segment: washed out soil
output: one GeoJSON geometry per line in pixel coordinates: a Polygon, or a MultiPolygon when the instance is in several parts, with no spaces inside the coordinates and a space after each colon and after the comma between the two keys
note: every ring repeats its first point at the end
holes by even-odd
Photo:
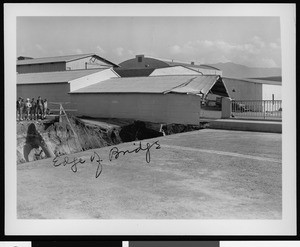
{"type": "Polygon", "coordinates": [[[58,118],[54,118],[36,121],[23,121],[17,122],[17,164],[24,163],[47,158],[52,157],[75,153],[87,150],[120,144],[120,143],[141,140],[179,133],[197,130],[206,127],[206,124],[194,125],[170,124],[164,125],[153,123],[138,121],[131,121],[118,125],[103,124],[97,125],[86,124],[80,117],[69,116],[69,121],[64,117],[60,123],[58,118]]]}

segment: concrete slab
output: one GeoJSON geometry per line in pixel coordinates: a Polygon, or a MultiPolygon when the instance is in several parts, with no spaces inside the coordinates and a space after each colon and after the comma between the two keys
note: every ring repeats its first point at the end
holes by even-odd
{"type": "Polygon", "coordinates": [[[278,121],[269,121],[247,120],[227,119],[219,119],[217,120],[211,121],[209,124],[209,128],[214,129],[234,130],[249,131],[263,132],[278,133],[282,133],[282,123],[278,121]]]}
{"type": "Polygon", "coordinates": [[[120,145],[102,148],[59,157],[57,163],[50,159],[17,165],[17,212],[18,218],[25,219],[280,219],[282,215],[281,134],[204,129],[202,130],[145,140],[141,142],[143,148],[147,147],[147,143],[152,146],[148,152],[141,150],[137,152],[122,154],[116,159],[109,160],[110,150],[134,150],[139,146],[139,142],[124,143],[120,145]],[[72,162],[74,158],[81,159],[82,164],[72,162]],[[97,171],[102,166],[102,173],[96,178],[97,171]],[[101,166],[97,161],[100,156],[101,166]],[[150,162],[146,162],[147,156],[150,162]],[[62,165],[55,167],[58,163],[62,165]]]}

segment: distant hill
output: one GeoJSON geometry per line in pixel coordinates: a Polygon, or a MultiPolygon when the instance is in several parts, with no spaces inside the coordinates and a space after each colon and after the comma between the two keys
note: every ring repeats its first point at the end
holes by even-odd
{"type": "Polygon", "coordinates": [[[281,76],[281,68],[268,68],[250,67],[230,62],[226,62],[228,63],[223,63],[209,64],[209,65],[217,68],[223,71],[222,72],[223,77],[236,78],[251,78],[270,77],[281,76]]]}

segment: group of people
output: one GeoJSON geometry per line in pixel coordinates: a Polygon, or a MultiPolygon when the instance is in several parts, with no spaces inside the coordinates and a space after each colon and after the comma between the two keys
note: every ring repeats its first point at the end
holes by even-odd
{"type": "Polygon", "coordinates": [[[39,96],[36,102],[34,98],[31,99],[27,98],[26,101],[21,97],[18,98],[17,103],[17,112],[19,120],[19,121],[26,120],[32,120],[45,119],[47,114],[48,114],[49,109],[48,108],[48,104],[47,99],[43,99],[39,96]],[[23,118],[24,115],[24,120],[23,118]]]}

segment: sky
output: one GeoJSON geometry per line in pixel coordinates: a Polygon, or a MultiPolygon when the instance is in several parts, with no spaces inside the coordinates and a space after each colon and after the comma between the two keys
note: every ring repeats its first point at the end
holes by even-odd
{"type": "Polygon", "coordinates": [[[78,54],[94,53],[117,64],[128,59],[134,58],[138,54],[160,58],[205,64],[212,64],[220,62],[232,62],[252,67],[281,67],[280,17],[175,17],[111,17],[17,17],[17,56],[42,57],[78,54]]]}

